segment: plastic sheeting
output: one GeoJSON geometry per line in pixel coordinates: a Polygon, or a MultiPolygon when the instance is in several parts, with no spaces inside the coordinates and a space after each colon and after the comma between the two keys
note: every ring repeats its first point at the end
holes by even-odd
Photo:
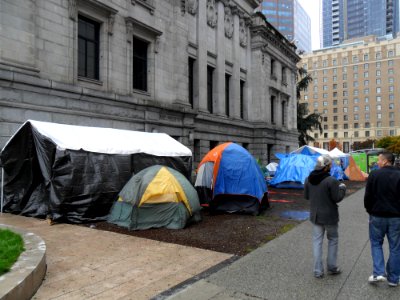
{"type": "Polygon", "coordinates": [[[207,153],[200,163],[195,185],[197,191],[199,195],[200,201],[203,206],[208,206],[213,210],[218,210],[230,212],[241,212],[257,214],[261,210],[268,207],[267,188],[263,173],[253,156],[245,149],[241,146],[234,143],[229,142],[219,145],[207,153]]]}
{"type": "Polygon", "coordinates": [[[157,156],[192,156],[191,150],[168,135],[164,133],[153,133],[107,128],[71,125],[28,120],[20,128],[15,135],[18,135],[20,130],[23,130],[29,123],[35,130],[35,131],[50,140],[55,144],[58,150],[82,150],[90,152],[109,154],[119,154],[123,155],[137,153],[145,153],[157,156]]]}
{"type": "Polygon", "coordinates": [[[275,186],[284,182],[295,182],[304,185],[305,180],[314,168],[316,163],[317,156],[312,156],[300,154],[275,154],[280,160],[277,170],[274,177],[270,182],[270,185],[275,186]]]}
{"type": "MultiPolygon", "coordinates": [[[[35,122],[26,122],[8,142],[2,151],[0,157],[4,172],[4,211],[34,217],[49,217],[56,221],[76,223],[105,220],[108,213],[119,191],[132,175],[147,167],[157,164],[168,166],[177,170],[189,178],[191,173],[191,152],[183,156],[175,156],[178,152],[171,156],[163,156],[166,152],[154,150],[149,153],[132,153],[118,154],[92,152],[82,149],[64,149],[48,136],[34,126],[35,122]]],[[[104,145],[108,140],[107,129],[102,136],[97,138],[102,139],[104,145]]],[[[162,149],[160,143],[156,149],[162,149]]],[[[119,145],[112,145],[113,149],[119,145]]],[[[81,145],[86,145],[83,140],[81,145]]],[[[138,139],[137,144],[142,143],[138,139]]]]}
{"type": "Polygon", "coordinates": [[[311,146],[305,145],[291,152],[291,154],[298,154],[309,155],[313,156],[314,155],[318,156],[326,154],[329,154],[329,151],[319,148],[311,146]]]}

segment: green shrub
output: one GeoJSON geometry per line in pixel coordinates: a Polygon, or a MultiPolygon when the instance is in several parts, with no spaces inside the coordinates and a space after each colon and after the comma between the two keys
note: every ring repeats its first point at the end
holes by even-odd
{"type": "Polygon", "coordinates": [[[15,233],[10,230],[6,229],[0,229],[0,275],[1,275],[9,271],[12,266],[17,260],[21,253],[25,250],[24,245],[23,239],[20,234],[15,233]]]}

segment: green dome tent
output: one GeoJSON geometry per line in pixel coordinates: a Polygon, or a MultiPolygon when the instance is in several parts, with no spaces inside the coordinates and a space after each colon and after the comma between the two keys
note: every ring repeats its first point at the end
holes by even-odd
{"type": "Polygon", "coordinates": [[[188,222],[196,221],[201,221],[200,210],[200,205],[196,190],[194,188],[184,175],[171,168],[159,165],[155,165],[147,168],[132,176],[123,188],[119,194],[118,200],[113,204],[108,218],[108,222],[133,230],[139,230],[152,228],[165,227],[171,229],[181,229],[185,227],[188,222]]]}

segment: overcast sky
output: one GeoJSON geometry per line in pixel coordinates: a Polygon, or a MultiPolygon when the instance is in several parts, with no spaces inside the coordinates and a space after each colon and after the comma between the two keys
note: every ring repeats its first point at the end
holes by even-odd
{"type": "Polygon", "coordinates": [[[320,35],[319,31],[320,17],[319,10],[320,12],[321,1],[319,0],[298,0],[303,8],[304,8],[310,17],[311,19],[311,26],[312,44],[312,48],[313,50],[320,49],[320,35]]]}

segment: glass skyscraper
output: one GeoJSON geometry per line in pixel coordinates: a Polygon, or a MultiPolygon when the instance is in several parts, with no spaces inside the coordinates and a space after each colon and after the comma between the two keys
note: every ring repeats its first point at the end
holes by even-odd
{"type": "Polygon", "coordinates": [[[298,50],[306,52],[311,52],[311,20],[309,16],[297,0],[264,0],[261,5],[261,12],[266,16],[267,20],[271,24],[290,41],[292,41],[297,45],[298,50]]]}
{"type": "Polygon", "coordinates": [[[389,35],[396,36],[399,26],[399,0],[322,0],[322,12],[323,48],[337,45],[343,42],[343,40],[372,35],[380,36],[389,35]]]}

